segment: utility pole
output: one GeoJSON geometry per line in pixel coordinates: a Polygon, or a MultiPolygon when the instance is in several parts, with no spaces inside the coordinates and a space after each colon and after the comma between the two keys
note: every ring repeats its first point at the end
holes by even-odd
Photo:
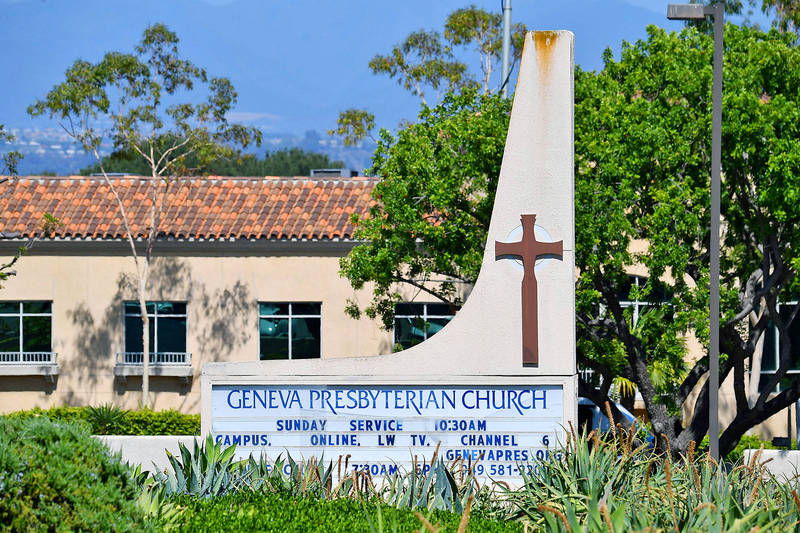
{"type": "Polygon", "coordinates": [[[508,97],[508,83],[510,75],[510,51],[511,29],[511,0],[502,0],[503,16],[503,29],[502,52],[502,64],[501,93],[503,97],[508,97]]]}

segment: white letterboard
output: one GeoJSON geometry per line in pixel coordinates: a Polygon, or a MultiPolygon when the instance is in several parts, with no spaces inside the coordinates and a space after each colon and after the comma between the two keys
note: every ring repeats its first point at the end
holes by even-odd
{"type": "Polygon", "coordinates": [[[472,466],[477,476],[498,479],[520,480],[520,468],[534,469],[537,461],[549,455],[564,439],[563,387],[559,385],[513,386],[402,386],[278,385],[216,385],[212,386],[212,435],[216,442],[236,446],[238,458],[266,456],[270,460],[289,455],[296,461],[317,457],[347,464],[346,474],[356,469],[381,477],[396,471],[424,468],[439,445],[439,456],[448,461],[461,459],[464,467],[472,466]]]}

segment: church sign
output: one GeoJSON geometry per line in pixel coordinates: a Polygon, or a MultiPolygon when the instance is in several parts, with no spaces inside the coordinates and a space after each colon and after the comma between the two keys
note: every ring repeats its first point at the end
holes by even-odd
{"type": "Polygon", "coordinates": [[[465,305],[447,326],[421,344],[397,353],[376,356],[205,364],[202,373],[202,432],[224,445],[236,445],[237,456],[291,457],[296,460],[315,458],[342,462],[342,475],[358,469],[377,476],[428,466],[434,454],[474,470],[478,476],[518,484],[522,473],[556,451],[577,415],[577,378],[575,360],[573,126],[573,35],[568,32],[535,32],[527,34],[481,271],[465,305]]]}
{"type": "Polygon", "coordinates": [[[348,469],[362,470],[378,476],[394,473],[399,468],[411,470],[415,454],[419,460],[430,457],[435,449],[446,460],[461,460],[465,468],[473,464],[477,475],[516,476],[522,463],[533,465],[534,460],[545,458],[562,434],[559,430],[563,414],[563,388],[554,385],[437,386],[220,385],[213,389],[212,409],[215,414],[215,440],[224,445],[236,445],[240,454],[258,456],[263,452],[273,456],[290,449],[293,458],[317,456],[335,458],[349,456],[348,469]]]}

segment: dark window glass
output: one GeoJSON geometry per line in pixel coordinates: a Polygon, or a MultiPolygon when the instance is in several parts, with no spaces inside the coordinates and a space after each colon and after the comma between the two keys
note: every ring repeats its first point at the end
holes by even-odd
{"type": "Polygon", "coordinates": [[[634,286],[636,286],[637,276],[627,276],[622,282],[618,288],[617,294],[619,299],[625,301],[632,300],[631,295],[631,291],[634,286]]]}
{"type": "MultiPolygon", "coordinates": [[[[125,352],[143,352],[142,338],[143,328],[142,320],[140,316],[127,316],[125,319],[125,352]]],[[[149,352],[155,351],[154,343],[155,335],[155,329],[151,318],[149,332],[149,352]]]]}
{"type": "Polygon", "coordinates": [[[424,310],[425,304],[409,303],[401,303],[396,305],[395,314],[403,316],[410,315],[424,315],[424,310]]]}
{"type": "Polygon", "coordinates": [[[52,302],[23,302],[22,309],[23,307],[23,313],[34,313],[38,314],[45,313],[51,313],[52,302]]]}
{"type": "Polygon", "coordinates": [[[321,357],[321,343],[320,339],[321,321],[321,303],[317,302],[299,303],[280,303],[268,302],[259,304],[259,315],[260,359],[294,359],[317,358],[321,357]]]}
{"type": "Polygon", "coordinates": [[[669,302],[672,298],[673,295],[670,287],[665,284],[659,280],[656,280],[652,283],[654,284],[651,290],[648,300],[652,302],[657,303],[669,302]]]}
{"type": "MultiPolygon", "coordinates": [[[[149,320],[149,352],[154,353],[163,353],[167,352],[180,353],[186,353],[186,302],[161,302],[150,302],[146,304],[149,320]]],[[[142,334],[143,326],[138,302],[125,302],[125,352],[143,352],[142,343],[142,334]]]]}
{"type": "MultiPolygon", "coordinates": [[[[790,347],[789,347],[792,359],[791,370],[800,370],[800,318],[796,317],[788,326],[788,332],[790,343],[790,347]]],[[[794,305],[782,305],[779,312],[782,319],[786,324],[790,319],[795,307],[794,305]]]]}
{"type": "Polygon", "coordinates": [[[395,311],[394,344],[405,349],[418,344],[439,331],[452,319],[459,308],[443,303],[403,303],[396,306],[395,311]],[[438,318],[431,318],[433,316],[438,318]]]}
{"type": "Polygon", "coordinates": [[[51,352],[51,318],[48,316],[23,316],[23,352],[51,352]]]}
{"type": "Polygon", "coordinates": [[[423,319],[419,317],[412,318],[395,318],[395,344],[398,344],[407,349],[425,340],[425,323],[423,319]]]}
{"type": "Polygon", "coordinates": [[[19,302],[0,302],[0,313],[19,313],[19,302]]]}
{"type": "Polygon", "coordinates": [[[168,317],[156,316],[157,326],[157,348],[158,352],[177,352],[182,353],[186,352],[186,317],[168,317]]]}
{"type": "Polygon", "coordinates": [[[19,341],[20,331],[19,316],[14,316],[12,317],[0,317],[0,352],[19,352],[20,346],[19,341]]]}
{"type": "Polygon", "coordinates": [[[321,315],[321,303],[293,303],[291,311],[293,315],[321,315]]]}
{"type": "Polygon", "coordinates": [[[427,315],[455,315],[457,309],[448,304],[427,304],[427,315]]]}
{"type": "Polygon", "coordinates": [[[259,322],[260,346],[260,360],[283,359],[289,359],[289,319],[285,318],[261,318],[259,322]]]}
{"type": "Polygon", "coordinates": [[[772,321],[771,321],[763,334],[765,338],[764,339],[762,359],[762,371],[777,371],[777,356],[776,352],[777,346],[776,340],[777,334],[777,329],[772,321]]]}
{"type": "Polygon", "coordinates": [[[320,358],[320,334],[321,318],[292,318],[292,359],[320,358]]]}
{"type": "Polygon", "coordinates": [[[449,323],[450,319],[446,318],[429,318],[427,325],[427,333],[429,337],[439,332],[443,327],[449,323]]]}
{"type": "Polygon", "coordinates": [[[289,303],[259,303],[259,315],[289,315],[289,303]]]}
{"type": "Polygon", "coordinates": [[[180,302],[159,302],[156,304],[157,314],[186,315],[186,303],[180,302]]]}

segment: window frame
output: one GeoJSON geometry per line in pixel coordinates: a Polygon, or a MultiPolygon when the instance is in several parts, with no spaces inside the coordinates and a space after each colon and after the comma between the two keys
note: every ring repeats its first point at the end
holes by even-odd
{"type": "MultiPolygon", "coordinates": [[[[774,334],[774,343],[773,358],[775,370],[763,371],[765,360],[766,350],[762,353],[761,366],[759,373],[759,394],[763,391],[762,386],[765,382],[765,377],[769,380],[772,375],[776,374],[779,367],[780,341],[780,336],[776,325],[770,321],[767,328],[762,335],[774,334]]],[[[800,305],[800,300],[789,300],[788,302],[776,302],[776,311],[779,315],[783,306],[796,306],[800,305]]],[[[800,375],[800,368],[796,369],[788,368],[785,377],[800,375]]],[[[780,380],[776,385],[776,389],[770,392],[770,394],[779,394],[782,390],[780,380]]],[[[800,327],[800,322],[795,322],[800,320],[800,312],[792,326],[800,327]]],[[[767,339],[766,336],[763,340],[765,349],[766,349],[767,339]]],[[[794,347],[796,353],[800,347],[794,347]]],[[[798,353],[798,360],[800,360],[800,353],[798,353]]]]}
{"type": "MultiPolygon", "coordinates": [[[[148,313],[147,315],[150,319],[153,335],[154,345],[151,354],[166,353],[179,353],[188,354],[188,301],[180,300],[160,300],[156,301],[147,301],[145,306],[153,305],[153,314],[148,313]],[[158,352],[158,319],[159,315],[165,318],[183,318],[187,321],[184,330],[184,352],[158,352]],[[178,304],[182,304],[186,306],[186,311],[182,314],[166,313],[158,314],[158,306],[159,303],[178,304]]],[[[126,320],[129,316],[141,319],[142,316],[140,306],[138,301],[126,300],[123,303],[123,353],[143,353],[143,347],[141,352],[128,351],[127,342],[127,329],[126,320]],[[127,313],[127,304],[136,304],[136,313],[127,313]]]]}
{"type": "MultiPolygon", "coordinates": [[[[258,300],[257,307],[258,320],[257,324],[258,338],[258,350],[257,361],[282,360],[296,360],[293,358],[292,335],[292,320],[296,318],[316,318],[320,320],[319,343],[319,359],[323,359],[323,330],[322,326],[323,308],[323,302],[319,301],[264,301],[258,300]],[[267,318],[288,319],[288,355],[287,359],[261,359],[261,332],[260,325],[262,319],[269,319],[267,318]],[[288,305],[288,314],[261,314],[261,305],[288,305]],[[293,314],[293,305],[319,305],[319,314],[293,314]]],[[[317,358],[303,358],[297,360],[308,359],[318,359],[317,358]]]]}
{"type": "Polygon", "coordinates": [[[53,300],[3,300],[0,304],[17,304],[18,311],[15,313],[6,313],[0,312],[0,317],[18,317],[19,323],[18,350],[13,352],[2,352],[5,353],[13,353],[21,355],[27,353],[53,353],[53,312],[52,308],[53,304],[53,300]],[[42,352],[28,352],[24,351],[24,327],[23,320],[25,316],[36,317],[50,317],[50,343],[49,350],[42,352]],[[24,305],[31,303],[46,303],[50,304],[50,313],[32,313],[24,311],[24,305]]]}
{"type": "MultiPolygon", "coordinates": [[[[436,314],[428,314],[428,305],[449,305],[444,302],[398,302],[395,306],[395,311],[392,332],[392,347],[403,346],[397,339],[397,319],[410,319],[421,318],[427,324],[429,319],[448,319],[448,323],[455,317],[459,309],[451,314],[444,315],[436,314]],[[423,315],[416,314],[412,315],[404,314],[398,314],[397,309],[398,305],[423,305],[423,315]]],[[[424,337],[421,342],[425,341],[435,334],[429,335],[427,328],[424,328],[424,337]]],[[[403,347],[403,350],[411,348],[403,347]]]]}

